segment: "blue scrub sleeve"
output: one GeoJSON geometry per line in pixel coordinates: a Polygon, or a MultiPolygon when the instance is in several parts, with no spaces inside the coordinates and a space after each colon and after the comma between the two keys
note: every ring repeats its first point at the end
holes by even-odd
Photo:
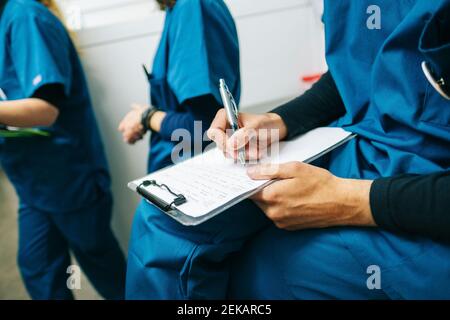
{"type": "MultiPolygon", "coordinates": [[[[231,91],[236,93],[239,85],[239,46],[237,38],[237,34],[232,17],[219,1],[210,1],[192,0],[178,2],[172,12],[169,33],[169,41],[170,45],[168,61],[168,83],[178,100],[180,104],[191,98],[209,94],[213,95],[220,102],[219,80],[224,77],[231,91]]],[[[239,96],[235,96],[235,100],[239,101],[239,96]]]]}
{"type": "Polygon", "coordinates": [[[20,15],[13,23],[11,29],[11,46],[12,58],[24,96],[27,97],[32,97],[37,90],[42,87],[49,84],[58,84],[63,86],[65,95],[69,97],[72,79],[72,71],[70,51],[72,44],[66,31],[62,25],[56,18],[52,19],[46,17],[38,16],[34,13],[20,15]]]}
{"type": "Polygon", "coordinates": [[[167,112],[161,126],[160,135],[164,140],[171,141],[171,137],[173,132],[178,129],[184,129],[190,132],[192,138],[194,137],[195,121],[201,121],[202,126],[202,135],[208,130],[217,112],[221,107],[217,100],[211,95],[205,95],[203,96],[197,97],[190,99],[183,103],[182,108],[187,112],[167,112]]]}

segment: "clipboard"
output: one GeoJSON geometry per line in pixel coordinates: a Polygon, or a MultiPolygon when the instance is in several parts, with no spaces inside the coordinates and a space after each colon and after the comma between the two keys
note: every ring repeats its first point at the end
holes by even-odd
{"type": "MultiPolygon", "coordinates": [[[[245,167],[236,163],[226,163],[222,152],[217,149],[213,149],[181,163],[161,170],[142,178],[133,181],[128,184],[129,189],[137,193],[148,202],[158,208],[163,213],[169,216],[185,226],[196,226],[214,217],[255,194],[276,181],[254,181],[247,176],[245,167]],[[200,197],[205,196],[207,201],[206,193],[212,197],[211,204],[205,205],[200,197]],[[240,181],[236,185],[230,186],[226,183],[236,181],[240,181]],[[229,186],[233,191],[226,190],[229,186]],[[226,182],[220,181],[219,176],[226,182]],[[216,191],[220,196],[215,196],[216,191]]],[[[353,139],[356,135],[339,128],[318,128],[292,141],[281,143],[279,163],[294,161],[310,163],[353,139]]]]}
{"type": "Polygon", "coordinates": [[[3,138],[20,138],[41,137],[49,137],[51,136],[49,132],[37,129],[16,129],[12,130],[9,128],[4,126],[0,126],[0,137],[3,138]]]}
{"type": "MultiPolygon", "coordinates": [[[[185,195],[180,194],[174,198],[173,202],[170,203],[160,198],[148,191],[146,189],[142,184],[136,187],[135,191],[149,203],[161,210],[165,214],[182,224],[186,226],[197,226],[211,219],[230,208],[260,191],[275,181],[270,181],[249,193],[244,193],[239,197],[234,199],[234,200],[223,205],[219,208],[199,217],[193,217],[186,214],[176,206],[181,205],[187,202],[185,195]],[[177,199],[182,201],[177,204],[177,199]]],[[[131,182],[128,187],[133,190],[134,186],[131,182]]]]}

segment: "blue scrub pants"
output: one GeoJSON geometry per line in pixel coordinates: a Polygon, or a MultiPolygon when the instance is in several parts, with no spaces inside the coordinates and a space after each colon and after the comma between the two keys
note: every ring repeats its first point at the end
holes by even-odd
{"type": "Polygon", "coordinates": [[[139,207],[135,218],[129,254],[126,298],[131,299],[221,299],[225,298],[240,299],[450,299],[450,246],[424,238],[401,234],[394,234],[375,228],[340,228],[318,229],[290,232],[278,229],[266,219],[260,210],[247,200],[201,226],[191,228],[182,226],[152,206],[144,202],[139,207]],[[371,266],[379,266],[381,289],[370,288],[366,283],[372,274],[367,269],[371,266]]]}
{"type": "Polygon", "coordinates": [[[374,228],[337,228],[291,232],[280,230],[272,226],[249,242],[234,262],[229,297],[236,299],[407,299],[450,299],[450,246],[443,243],[438,243],[429,239],[403,234],[394,234],[374,228]],[[367,271],[369,266],[379,266],[380,289],[369,289],[366,282],[372,273],[367,271]]]}
{"type": "Polygon", "coordinates": [[[110,195],[106,195],[92,205],[85,209],[67,213],[50,213],[24,205],[19,207],[19,243],[18,264],[26,287],[32,299],[53,299],[57,300],[68,299],[73,299],[73,294],[68,288],[66,283],[69,276],[66,269],[72,264],[68,250],[73,252],[80,266],[99,293],[106,299],[123,299],[125,282],[126,264],[124,256],[114,236],[110,227],[112,200],[110,195]]]}
{"type": "Polygon", "coordinates": [[[257,232],[271,223],[265,216],[252,202],[247,200],[242,202],[212,219],[198,226],[192,227],[183,226],[153,206],[143,200],[138,208],[134,219],[128,259],[126,298],[134,300],[152,299],[225,299],[228,291],[232,257],[240,251],[247,240],[252,238],[257,232]]]}
{"type": "Polygon", "coordinates": [[[233,263],[233,269],[229,295],[230,299],[248,299],[269,300],[273,299],[292,300],[319,300],[332,299],[371,300],[389,299],[388,295],[381,289],[368,289],[367,280],[370,276],[367,272],[367,268],[362,266],[355,257],[351,254],[341,236],[342,229],[310,230],[291,232],[278,229],[274,226],[270,226],[249,242],[233,263]]]}

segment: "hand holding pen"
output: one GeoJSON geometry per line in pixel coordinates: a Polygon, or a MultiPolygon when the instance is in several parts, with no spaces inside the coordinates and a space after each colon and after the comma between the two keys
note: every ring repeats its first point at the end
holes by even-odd
{"type": "MultiPolygon", "coordinates": [[[[233,96],[229,90],[224,79],[220,79],[219,88],[222,100],[226,114],[229,125],[233,132],[234,135],[239,129],[239,111],[236,103],[233,96]]],[[[237,151],[238,159],[241,164],[246,164],[246,158],[245,149],[242,145],[237,151]]]]}
{"type": "Polygon", "coordinates": [[[245,161],[251,161],[260,159],[265,153],[266,149],[273,143],[283,140],[287,135],[287,129],[283,121],[279,115],[272,113],[260,114],[239,113],[239,123],[240,127],[230,138],[227,134],[227,129],[231,128],[228,118],[227,113],[225,109],[221,109],[217,114],[210,128],[207,133],[209,138],[217,144],[217,147],[223,151],[225,155],[239,161],[239,151],[245,150],[245,161]],[[270,133],[277,133],[275,135],[270,133]]]}

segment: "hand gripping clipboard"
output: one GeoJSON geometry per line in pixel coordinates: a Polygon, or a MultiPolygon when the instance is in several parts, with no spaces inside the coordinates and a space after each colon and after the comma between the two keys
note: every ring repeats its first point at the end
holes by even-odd
{"type": "MultiPolygon", "coordinates": [[[[245,167],[235,163],[231,166],[223,165],[212,156],[216,153],[224,158],[222,153],[216,149],[214,149],[178,164],[161,170],[142,178],[129,182],[128,187],[143,197],[146,201],[160,209],[164,213],[184,225],[189,226],[198,225],[212,218],[263,189],[276,181],[253,181],[247,176],[245,167]],[[202,202],[198,202],[199,195],[211,196],[214,203],[208,206],[202,206],[202,202]],[[215,192],[222,192],[231,194],[221,198],[217,196],[215,192]],[[216,167],[222,168],[221,175],[215,172],[216,167]],[[204,164],[200,159],[212,159],[204,164]],[[241,182],[232,185],[234,180],[241,182]],[[225,184],[220,181],[228,179],[225,184]]],[[[339,128],[318,128],[292,141],[284,142],[284,148],[281,148],[281,154],[280,163],[295,161],[310,163],[353,139],[356,135],[339,128]]]]}

